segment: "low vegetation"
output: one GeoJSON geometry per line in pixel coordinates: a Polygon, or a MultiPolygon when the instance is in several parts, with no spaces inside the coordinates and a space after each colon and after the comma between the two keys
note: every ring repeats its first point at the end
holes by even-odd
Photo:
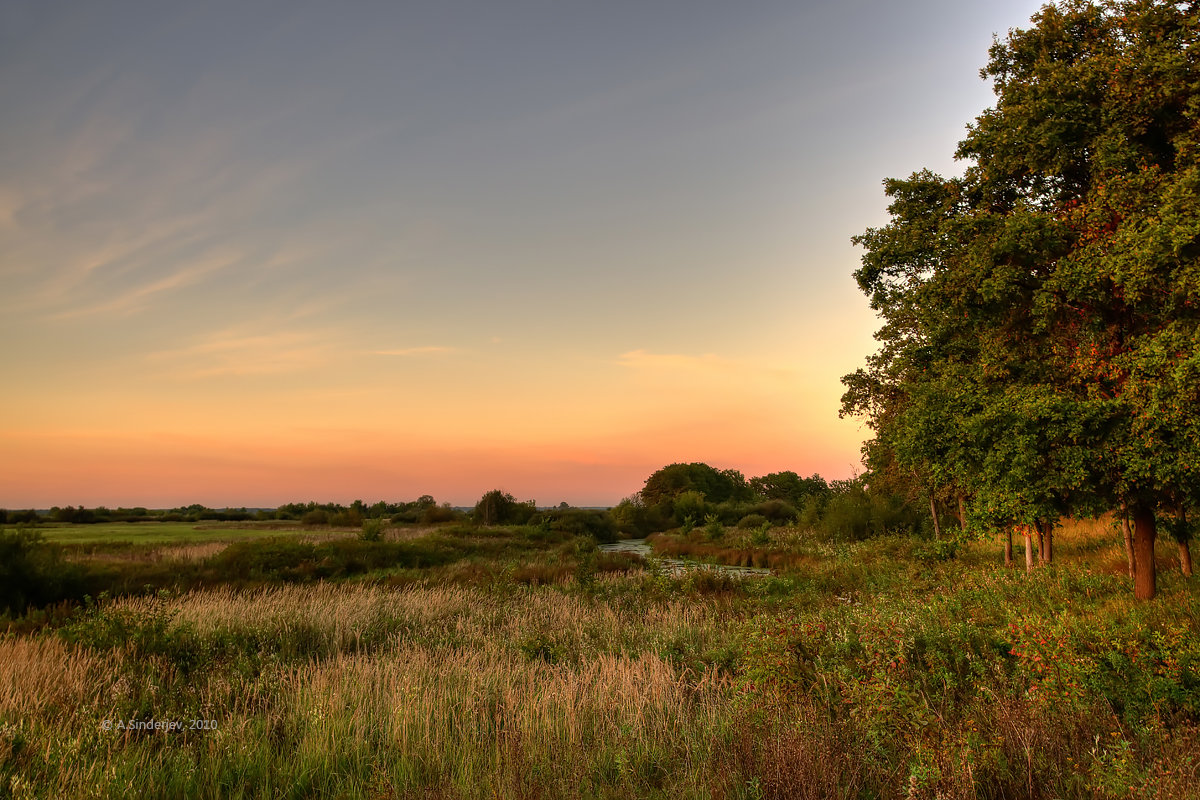
{"type": "Polygon", "coordinates": [[[1193,797],[1200,761],[1200,597],[1163,548],[1159,599],[1139,604],[1131,596],[1119,523],[1109,520],[1072,522],[1059,528],[1057,563],[1031,571],[1004,566],[998,542],[963,539],[947,552],[926,537],[902,532],[862,538],[814,527],[760,523],[670,528],[650,539],[656,553],[772,568],[770,576],[748,578],[701,569],[671,572],[634,554],[597,550],[596,538],[616,530],[614,514],[560,509],[540,512],[521,525],[399,525],[320,533],[301,526],[257,537],[227,528],[225,542],[186,539],[202,532],[180,523],[181,543],[51,544],[29,530],[3,533],[2,544],[23,553],[27,585],[64,586],[74,579],[79,601],[55,604],[35,595],[10,608],[0,660],[0,797],[267,797],[283,796],[788,798],[797,797],[1193,797]],[[184,730],[147,729],[154,723],[183,722],[184,730]]]}

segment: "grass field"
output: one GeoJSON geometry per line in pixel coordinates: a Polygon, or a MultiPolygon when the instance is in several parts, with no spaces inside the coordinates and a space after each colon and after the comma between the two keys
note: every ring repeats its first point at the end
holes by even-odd
{"type": "Polygon", "coordinates": [[[77,525],[50,523],[39,526],[38,530],[47,541],[62,544],[116,544],[161,545],[190,544],[204,542],[232,542],[258,537],[277,536],[287,532],[300,532],[304,530],[298,523],[260,522],[223,523],[219,522],[144,522],[129,523],[120,522],[77,525]]]}
{"type": "Polygon", "coordinates": [[[1001,566],[996,542],[963,544],[954,557],[907,538],[887,537],[858,543],[822,541],[805,531],[776,529],[765,543],[730,533],[719,548],[793,553],[792,564],[769,578],[741,579],[705,572],[671,576],[631,559],[600,559],[585,541],[534,529],[425,529],[401,541],[304,543],[294,534],[244,541],[197,560],[195,568],[225,575],[228,582],[119,598],[15,628],[0,641],[0,797],[795,798],[1198,797],[1200,771],[1200,592],[1172,566],[1173,545],[1161,548],[1160,599],[1134,604],[1117,535],[1108,523],[1076,523],[1060,531],[1056,565],[1029,573],[1001,566]],[[185,730],[145,730],[152,723],[183,723],[185,730]]]}

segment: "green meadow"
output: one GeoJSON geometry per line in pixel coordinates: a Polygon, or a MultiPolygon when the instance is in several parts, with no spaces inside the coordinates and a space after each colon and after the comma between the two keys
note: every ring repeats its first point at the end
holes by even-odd
{"type": "Polygon", "coordinates": [[[205,542],[227,542],[269,536],[278,536],[285,532],[303,531],[298,524],[289,526],[275,522],[237,522],[233,523],[211,522],[112,522],[83,525],[51,523],[38,527],[44,539],[57,544],[87,544],[180,545],[205,542]]]}
{"type": "Polygon", "coordinates": [[[0,797],[804,798],[1196,797],[1200,770],[1200,595],[1174,562],[1174,546],[1161,546],[1159,596],[1152,604],[1133,600],[1119,528],[1109,520],[1065,522],[1057,529],[1055,562],[1032,569],[1004,566],[1000,542],[962,539],[934,548],[926,537],[890,534],[855,541],[796,525],[671,529],[649,538],[657,554],[715,562],[773,564],[768,577],[740,577],[705,568],[670,573],[651,558],[599,550],[594,539],[541,522],[523,525],[393,525],[373,534],[162,525],[134,543],[126,527],[112,526],[113,549],[93,547],[99,526],[49,528],[49,544],[9,531],[4,546],[24,536],[24,552],[43,572],[96,594],[9,618],[0,653],[0,797]]]}

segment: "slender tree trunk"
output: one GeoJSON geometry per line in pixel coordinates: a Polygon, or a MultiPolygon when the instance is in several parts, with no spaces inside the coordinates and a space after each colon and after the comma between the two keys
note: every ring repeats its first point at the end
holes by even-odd
{"type": "Polygon", "coordinates": [[[957,514],[960,525],[960,529],[965,533],[967,526],[965,504],[965,497],[960,493],[957,498],[957,514]]]}
{"type": "Polygon", "coordinates": [[[1135,555],[1135,567],[1134,586],[1135,598],[1139,600],[1152,600],[1156,595],[1156,569],[1154,553],[1154,547],[1157,530],[1154,509],[1138,504],[1132,509],[1134,534],[1133,548],[1135,555]]]}
{"type": "Polygon", "coordinates": [[[930,506],[933,522],[935,537],[940,539],[940,524],[939,524],[937,508],[935,498],[931,492],[930,499],[930,506]]]}
{"type": "Polygon", "coordinates": [[[1005,566],[1011,566],[1013,563],[1013,531],[1011,526],[1006,526],[1005,531],[1005,543],[1004,560],[1005,566]]]}
{"type": "Polygon", "coordinates": [[[1042,564],[1050,564],[1053,560],[1053,523],[1047,520],[1045,521],[1038,521],[1037,525],[1039,532],[1039,559],[1042,564]]]}
{"type": "Polygon", "coordinates": [[[1025,550],[1025,559],[1027,572],[1032,571],[1034,564],[1033,537],[1033,529],[1029,526],[1023,526],[1022,530],[1024,538],[1025,550]]]}
{"type": "Polygon", "coordinates": [[[1128,565],[1128,574],[1131,580],[1134,579],[1136,572],[1136,560],[1133,545],[1133,535],[1127,504],[1122,504],[1121,510],[1124,541],[1128,565]]]}
{"type": "Polygon", "coordinates": [[[1189,544],[1188,540],[1178,541],[1179,558],[1183,575],[1190,577],[1193,575],[1192,565],[1189,544]]]}

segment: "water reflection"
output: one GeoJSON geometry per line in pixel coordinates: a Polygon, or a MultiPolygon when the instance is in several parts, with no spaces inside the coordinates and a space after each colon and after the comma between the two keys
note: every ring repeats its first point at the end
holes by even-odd
{"type": "Polygon", "coordinates": [[[762,576],[771,574],[770,569],[713,564],[688,559],[655,557],[651,547],[644,538],[625,540],[612,543],[599,545],[600,551],[633,553],[657,564],[671,574],[679,574],[690,570],[705,569],[721,573],[746,576],[762,576]]]}

